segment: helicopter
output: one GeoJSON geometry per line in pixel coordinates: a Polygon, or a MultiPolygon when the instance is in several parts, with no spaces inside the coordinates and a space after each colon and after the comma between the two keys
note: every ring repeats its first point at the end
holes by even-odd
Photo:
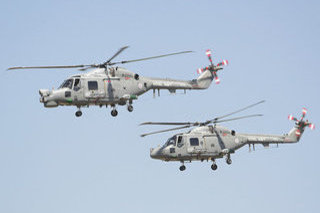
{"type": "Polygon", "coordinates": [[[246,145],[249,145],[249,151],[251,151],[251,145],[255,151],[255,144],[261,144],[265,147],[269,147],[269,144],[290,144],[298,142],[307,126],[311,129],[315,129],[315,125],[304,119],[307,112],[307,110],[303,107],[301,119],[297,119],[291,115],[288,116],[289,120],[295,121],[295,126],[290,130],[288,134],[280,135],[249,134],[245,133],[238,133],[234,130],[230,130],[227,128],[216,124],[235,120],[259,116],[263,114],[255,114],[244,116],[225,119],[227,117],[262,103],[265,101],[262,101],[248,106],[244,108],[228,114],[203,122],[146,122],[139,125],[168,125],[181,126],[179,127],[152,132],[140,135],[143,137],[154,134],[182,129],[187,128],[196,127],[185,133],[176,134],[168,139],[166,143],[162,146],[150,149],[150,158],[166,161],[181,161],[180,171],[184,171],[186,169],[185,162],[200,161],[212,161],[211,169],[215,171],[218,167],[215,160],[221,158],[225,158],[227,164],[232,164],[231,156],[236,150],[241,148],[246,145]]]}
{"type": "Polygon", "coordinates": [[[170,93],[174,93],[181,88],[186,94],[186,90],[196,90],[207,89],[215,78],[216,85],[220,83],[217,72],[223,69],[223,66],[228,64],[227,59],[215,65],[212,60],[211,54],[211,50],[207,50],[206,53],[210,62],[209,66],[196,70],[200,75],[197,79],[189,80],[191,81],[143,77],[124,68],[112,65],[129,63],[187,53],[191,53],[193,51],[184,51],[144,58],[117,62],[111,61],[129,46],[124,46],[105,62],[100,64],[75,65],[67,66],[35,66],[13,67],[8,68],[8,70],[25,69],[56,69],[77,68],[81,71],[85,71],[93,68],[93,70],[83,74],[73,75],[63,82],[59,88],[55,90],[43,89],[39,89],[40,101],[44,106],[49,108],[61,106],[76,106],[78,109],[75,114],[78,117],[82,116],[81,107],[96,105],[101,107],[110,105],[112,107],[111,114],[114,117],[119,115],[115,105],[126,105],[129,112],[133,111],[132,100],[137,100],[139,96],[152,89],[154,98],[156,89],[160,97],[160,89],[167,89],[170,93]]]}

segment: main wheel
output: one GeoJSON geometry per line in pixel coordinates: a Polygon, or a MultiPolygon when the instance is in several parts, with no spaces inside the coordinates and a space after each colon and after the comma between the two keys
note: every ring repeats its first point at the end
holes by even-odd
{"type": "Polygon", "coordinates": [[[216,164],[212,164],[211,167],[212,170],[217,170],[217,168],[218,168],[216,164]]]}
{"type": "Polygon", "coordinates": [[[180,166],[179,170],[182,171],[184,171],[186,169],[185,165],[181,165],[183,166],[180,166]]]}
{"type": "Polygon", "coordinates": [[[118,115],[118,111],[115,109],[114,108],[111,112],[111,115],[114,117],[118,115]]]}
{"type": "Polygon", "coordinates": [[[76,117],[78,117],[82,116],[82,112],[80,110],[75,113],[76,117]]]}
{"type": "Polygon", "coordinates": [[[230,165],[231,163],[232,165],[232,161],[231,158],[227,158],[226,161],[226,163],[230,165]]]}
{"type": "Polygon", "coordinates": [[[128,109],[129,112],[132,112],[133,110],[133,106],[132,105],[128,105],[127,109],[128,109]]]}

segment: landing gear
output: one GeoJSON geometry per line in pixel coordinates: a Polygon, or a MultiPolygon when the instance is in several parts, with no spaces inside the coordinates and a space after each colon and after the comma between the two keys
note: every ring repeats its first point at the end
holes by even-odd
{"type": "Polygon", "coordinates": [[[115,109],[114,108],[111,112],[111,115],[114,117],[118,115],[118,111],[115,109]]]}
{"type": "Polygon", "coordinates": [[[230,165],[231,163],[232,165],[232,161],[229,157],[227,160],[226,158],[226,163],[230,165]]]}
{"type": "Polygon", "coordinates": [[[75,113],[76,117],[78,117],[82,116],[82,112],[80,110],[75,113]]]}
{"type": "Polygon", "coordinates": [[[179,169],[180,171],[184,171],[186,169],[185,165],[181,165],[179,169]]]}
{"type": "Polygon", "coordinates": [[[133,106],[132,105],[133,101],[131,100],[130,99],[127,103],[127,110],[130,112],[134,111],[133,110],[133,106]]]}
{"type": "Polygon", "coordinates": [[[180,172],[181,171],[184,171],[186,168],[184,164],[184,161],[180,161],[182,165],[179,167],[180,172]]]}
{"type": "Polygon", "coordinates": [[[228,154],[226,158],[226,162],[228,165],[232,164],[232,161],[230,157],[230,154],[228,154]]]}
{"type": "Polygon", "coordinates": [[[127,107],[127,109],[130,113],[131,112],[133,111],[133,107],[130,103],[127,107]]]}
{"type": "Polygon", "coordinates": [[[217,170],[218,167],[215,161],[215,159],[212,159],[212,163],[211,168],[213,170],[217,170]]]}
{"type": "Polygon", "coordinates": [[[211,169],[213,170],[217,170],[218,167],[215,163],[211,165],[211,169]]]}
{"type": "Polygon", "coordinates": [[[77,117],[83,116],[82,115],[82,113],[79,106],[78,108],[78,112],[77,110],[75,114],[76,116],[77,117]]]}

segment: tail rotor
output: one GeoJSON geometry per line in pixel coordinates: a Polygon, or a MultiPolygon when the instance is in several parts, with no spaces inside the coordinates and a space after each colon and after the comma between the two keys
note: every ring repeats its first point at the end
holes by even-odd
{"type": "Polygon", "coordinates": [[[315,125],[307,120],[304,120],[305,116],[306,116],[307,110],[306,108],[302,108],[302,115],[300,119],[298,119],[292,115],[290,115],[289,114],[288,119],[291,120],[295,121],[295,123],[297,127],[297,129],[295,133],[297,137],[300,137],[303,132],[305,128],[305,127],[309,127],[311,130],[315,129],[315,125]]]}
{"type": "Polygon", "coordinates": [[[224,60],[221,62],[215,65],[214,64],[211,56],[212,54],[212,52],[209,48],[207,51],[206,49],[206,54],[210,62],[210,65],[207,67],[203,68],[199,68],[197,71],[198,74],[200,74],[205,71],[208,70],[211,72],[215,80],[215,83],[218,84],[220,83],[220,79],[218,77],[217,73],[218,71],[223,69],[222,66],[224,66],[228,65],[228,60],[224,60]]]}

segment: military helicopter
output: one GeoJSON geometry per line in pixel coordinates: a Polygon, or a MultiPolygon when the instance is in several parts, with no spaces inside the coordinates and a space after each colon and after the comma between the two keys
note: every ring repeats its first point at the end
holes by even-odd
{"type": "Polygon", "coordinates": [[[111,61],[129,46],[124,46],[117,51],[114,55],[105,62],[100,64],[77,65],[65,66],[38,66],[16,67],[12,67],[7,70],[24,69],[42,69],[79,68],[79,70],[84,71],[91,68],[96,68],[89,72],[72,76],[63,82],[57,90],[39,89],[40,101],[46,107],[71,106],[76,106],[78,109],[75,114],[79,118],[82,114],[81,107],[92,105],[97,105],[101,107],[110,105],[112,107],[111,116],[117,116],[116,105],[126,105],[129,112],[133,111],[132,102],[149,90],[153,90],[153,94],[155,98],[155,91],[157,90],[160,97],[160,89],[166,89],[173,94],[177,89],[188,90],[194,90],[207,89],[214,78],[217,85],[220,81],[217,75],[218,71],[223,69],[222,65],[227,65],[229,61],[225,60],[215,65],[213,64],[211,56],[211,50],[207,50],[206,53],[210,61],[210,65],[204,68],[198,69],[199,77],[190,81],[166,79],[143,77],[124,68],[118,67],[114,67],[113,65],[135,62],[169,56],[193,52],[191,51],[186,51],[138,59],[116,62],[111,61]]]}
{"type": "Polygon", "coordinates": [[[255,106],[264,102],[264,100],[236,111],[204,122],[145,122],[140,125],[176,125],[181,127],[172,128],[149,133],[140,136],[144,137],[148,135],[187,128],[196,127],[188,132],[177,134],[169,138],[163,146],[155,148],[151,148],[150,153],[151,158],[166,161],[181,161],[180,171],[184,171],[186,168],[183,162],[202,161],[212,161],[211,169],[215,171],[218,167],[215,161],[217,159],[225,157],[226,163],[231,165],[232,161],[230,155],[245,145],[249,145],[249,149],[251,152],[251,144],[255,150],[255,144],[261,144],[265,147],[267,147],[271,144],[290,144],[298,142],[307,126],[314,130],[315,125],[304,119],[307,111],[304,107],[302,111],[302,116],[299,120],[291,115],[288,118],[295,121],[295,126],[288,134],[280,135],[272,135],[254,134],[238,133],[234,130],[230,130],[224,127],[216,125],[219,123],[252,117],[263,116],[260,114],[256,114],[226,119],[225,118],[229,116],[255,106]]]}

